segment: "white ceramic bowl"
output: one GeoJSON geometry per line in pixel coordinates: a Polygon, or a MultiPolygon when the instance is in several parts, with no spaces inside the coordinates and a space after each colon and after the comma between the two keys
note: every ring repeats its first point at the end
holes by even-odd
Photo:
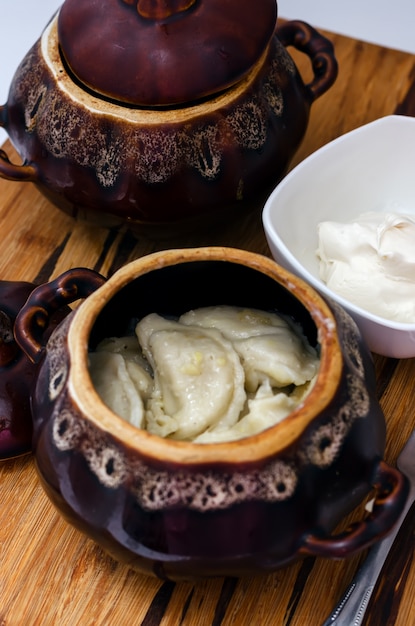
{"type": "Polygon", "coordinates": [[[287,175],[276,188],[267,201],[263,213],[263,224],[272,255],[278,263],[304,279],[320,292],[342,305],[355,319],[370,349],[375,353],[396,358],[415,357],[415,324],[392,322],[366,311],[333,292],[319,279],[319,262],[316,252],[318,241],[317,225],[323,220],[348,221],[368,211],[393,212],[415,214],[415,118],[400,116],[387,116],[350,132],[329,143],[304,160],[287,175]]]}

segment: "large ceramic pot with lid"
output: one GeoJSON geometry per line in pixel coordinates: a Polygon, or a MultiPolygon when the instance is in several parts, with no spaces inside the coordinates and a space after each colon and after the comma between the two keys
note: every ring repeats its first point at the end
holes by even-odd
{"type": "MultiPolygon", "coordinates": [[[[407,494],[407,481],[401,473],[384,462],[385,420],[376,397],[373,362],[354,322],[339,306],[324,301],[312,288],[265,257],[240,250],[216,247],[165,251],[146,256],[123,267],[107,280],[87,269],[70,270],[52,282],[34,289],[17,317],[14,335],[27,356],[41,364],[32,398],[35,461],[46,492],[62,515],[120,560],[141,571],[170,579],[268,572],[307,555],[337,558],[352,555],[385,534],[399,516],[407,494]],[[164,436],[112,409],[98,392],[91,364],[108,338],[128,345],[138,324],[156,323],[162,323],[159,346],[176,345],[178,318],[186,312],[224,305],[236,308],[238,320],[255,320],[255,336],[259,319],[263,319],[268,334],[270,314],[277,314],[302,328],[309,355],[319,356],[314,382],[307,394],[281,421],[272,412],[270,424],[232,440],[203,441],[164,436]],[[371,494],[375,500],[372,513],[365,518],[361,510],[355,524],[332,535],[337,524],[371,494]],[[62,306],[80,298],[85,298],[56,328],[47,343],[43,336],[49,320],[62,306]]],[[[180,352],[162,353],[159,365],[153,369],[154,382],[170,362],[171,369],[204,386],[190,400],[195,421],[203,420],[211,405],[203,400],[210,388],[209,400],[223,399],[236,382],[221,368],[234,362],[228,343],[218,339],[217,325],[206,334],[228,346],[226,356],[200,348],[194,350],[192,340],[181,344],[180,352]],[[204,361],[216,367],[224,387],[216,386],[217,378],[204,375],[204,361]]],[[[167,406],[180,392],[168,379],[160,405],[158,391],[153,398],[158,406],[167,406]]],[[[191,337],[200,338],[201,329],[185,326],[191,337]]],[[[113,386],[116,377],[113,371],[104,386],[113,386]]],[[[272,347],[269,361],[278,353],[272,347]]],[[[218,422],[226,417],[219,411],[218,422]]]]}
{"type": "Polygon", "coordinates": [[[241,3],[236,0],[66,0],[20,65],[11,84],[7,103],[0,107],[0,125],[6,129],[23,162],[17,165],[4,151],[0,151],[0,176],[13,180],[33,182],[57,205],[74,216],[87,217],[107,226],[127,223],[135,229],[175,224],[181,229],[185,224],[210,221],[241,211],[245,207],[259,206],[284,173],[305,132],[311,104],[329,88],[336,78],[337,66],[331,43],[307,24],[295,21],[276,27],[277,9],[275,0],[259,0],[241,3]],[[305,85],[286,47],[293,46],[311,58],[313,80],[305,85]]]}

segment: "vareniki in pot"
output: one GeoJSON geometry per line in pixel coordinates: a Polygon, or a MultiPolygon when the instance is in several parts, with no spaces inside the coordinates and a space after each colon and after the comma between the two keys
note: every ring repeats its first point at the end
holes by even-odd
{"type": "Polygon", "coordinates": [[[218,575],[238,575],[271,571],[305,555],[340,557],[355,553],[389,531],[400,512],[408,490],[405,477],[382,461],[385,442],[385,421],[375,395],[373,362],[354,322],[340,307],[325,302],[313,289],[265,257],[224,247],[164,251],[133,261],[107,280],[87,269],[71,270],[48,285],[35,289],[16,319],[15,334],[22,349],[34,360],[43,359],[33,396],[34,456],[46,492],[64,517],[103,546],[113,556],[140,571],[171,579],[218,575]],[[316,382],[306,398],[285,420],[253,436],[225,443],[201,444],[162,438],[135,426],[113,413],[101,400],[91,382],[88,353],[104,338],[129,334],[138,320],[151,313],[175,317],[198,307],[223,304],[274,311],[290,316],[300,325],[310,345],[318,350],[320,361],[316,382]],[[367,496],[374,486],[377,493],[372,514],[339,536],[330,535],[338,522],[367,496]],[[63,304],[87,296],[83,303],[64,319],[44,347],[42,334],[50,315],[63,304]]]}
{"type": "Polygon", "coordinates": [[[275,30],[277,13],[275,0],[262,0],[241,3],[236,0],[201,0],[137,2],[130,0],[67,0],[15,72],[7,103],[0,108],[0,121],[23,160],[23,166],[13,164],[4,152],[0,153],[0,176],[13,180],[34,182],[54,203],[72,215],[89,218],[106,225],[126,223],[137,230],[153,226],[160,232],[164,224],[185,229],[185,224],[218,220],[246,208],[259,207],[284,173],[306,130],[311,104],[331,86],[338,72],[331,43],[303,22],[288,22],[275,30]],[[292,45],[309,56],[315,77],[305,85],[285,47],[292,45]]]}

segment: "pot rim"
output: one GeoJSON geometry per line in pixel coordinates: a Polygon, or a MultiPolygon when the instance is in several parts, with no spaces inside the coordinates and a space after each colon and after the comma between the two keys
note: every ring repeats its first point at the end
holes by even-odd
{"type": "Polygon", "coordinates": [[[111,100],[77,84],[65,67],[60,53],[58,31],[59,11],[46,27],[43,32],[40,39],[40,52],[51,75],[55,86],[71,101],[98,115],[102,115],[135,124],[149,126],[161,124],[181,124],[196,117],[209,115],[222,108],[230,107],[239,101],[240,97],[251,90],[258,78],[265,65],[270,52],[271,41],[249,72],[237,83],[215,96],[194,104],[178,106],[172,108],[142,107],[111,100]]]}
{"type": "Polygon", "coordinates": [[[72,398],[82,414],[98,428],[107,432],[128,448],[135,448],[145,457],[175,464],[240,463],[259,461],[270,457],[291,445],[329,404],[333,398],[342,373],[342,359],[336,320],[327,303],[313,288],[263,255],[233,248],[209,247],[165,250],[153,253],[129,263],[120,269],[97,290],[85,299],[76,311],[68,330],[68,347],[70,363],[68,386],[72,398]],[[275,280],[289,291],[305,306],[317,328],[318,340],[321,350],[319,371],[314,385],[304,401],[286,418],[277,424],[257,434],[234,441],[218,443],[200,444],[163,438],[136,427],[114,413],[103,403],[92,383],[88,367],[87,348],[90,334],[99,313],[114,295],[133,280],[142,275],[165,267],[200,260],[224,261],[248,266],[275,280]]]}

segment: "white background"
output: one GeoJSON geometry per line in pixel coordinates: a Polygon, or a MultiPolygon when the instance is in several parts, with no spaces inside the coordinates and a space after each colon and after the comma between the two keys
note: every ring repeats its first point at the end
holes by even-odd
{"type": "Polygon", "coordinates": [[[332,31],[374,43],[378,43],[393,48],[415,53],[415,0],[278,0],[278,16],[290,19],[301,19],[316,27],[324,28],[332,31]]]}
{"type": "MultiPolygon", "coordinates": [[[[278,0],[278,16],[290,19],[301,19],[318,28],[322,28],[368,41],[407,51],[415,54],[415,0],[344,0],[340,2],[336,0],[278,0]]],[[[31,46],[39,37],[44,27],[63,0],[0,0],[1,19],[0,24],[0,104],[4,104],[7,99],[8,89],[16,68],[31,46]]],[[[0,144],[5,140],[6,134],[0,128],[0,144]]]]}

